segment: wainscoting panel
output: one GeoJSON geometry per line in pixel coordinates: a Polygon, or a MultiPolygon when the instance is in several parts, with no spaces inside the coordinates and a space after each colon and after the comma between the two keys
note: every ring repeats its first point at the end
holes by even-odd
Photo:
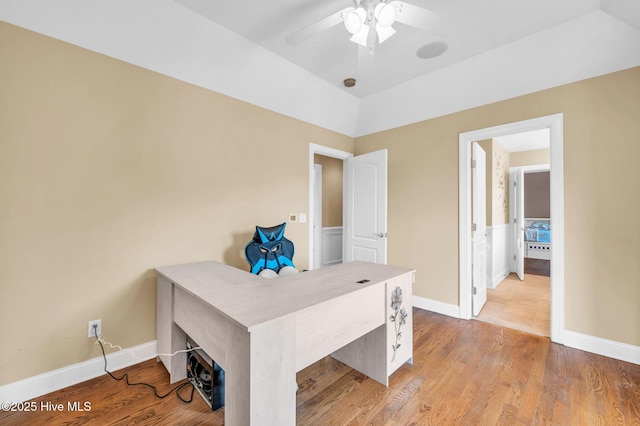
{"type": "Polygon", "coordinates": [[[487,288],[493,289],[510,273],[509,250],[509,224],[486,227],[487,231],[487,288]]]}
{"type": "Polygon", "coordinates": [[[342,263],[343,257],[343,227],[324,227],[322,231],[322,266],[326,266],[338,263],[342,263]]]}

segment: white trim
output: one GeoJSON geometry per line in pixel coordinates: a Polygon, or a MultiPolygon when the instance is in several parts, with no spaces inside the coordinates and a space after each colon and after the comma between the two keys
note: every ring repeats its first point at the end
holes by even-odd
{"type": "Polygon", "coordinates": [[[508,237],[510,228],[510,224],[501,224],[493,226],[486,226],[488,251],[487,259],[488,263],[487,268],[487,289],[494,289],[510,274],[509,257],[509,246],[508,237]],[[497,251],[497,246],[503,249],[497,251]]]}
{"type": "Polygon", "coordinates": [[[628,362],[640,365],[640,346],[636,346],[606,339],[601,338],[570,331],[564,331],[564,344],[569,347],[628,362]]]}
{"type": "Polygon", "coordinates": [[[500,225],[487,226],[487,228],[496,229],[506,228],[510,225],[508,224],[498,224],[500,225]]]}
{"type": "MultiPolygon", "coordinates": [[[[313,190],[314,168],[314,155],[317,154],[343,160],[354,156],[353,154],[348,152],[320,145],[313,143],[309,143],[309,192],[309,217],[307,223],[309,224],[313,224],[314,201],[313,190]]],[[[313,229],[312,225],[308,225],[308,255],[309,261],[308,269],[310,270],[314,269],[313,246],[314,240],[313,229]]],[[[343,187],[345,186],[343,175],[343,187]]]]}
{"type": "MultiPolygon", "coordinates": [[[[544,163],[536,165],[518,166],[521,167],[524,173],[530,173],[537,172],[550,171],[550,164],[548,163],[544,163]]],[[[511,166],[510,169],[512,168],[511,166]]]]}
{"type": "Polygon", "coordinates": [[[337,226],[335,227],[322,227],[322,267],[343,262],[343,226],[337,226]]]}
{"type": "MultiPolygon", "coordinates": [[[[104,374],[104,358],[100,356],[90,360],[78,363],[11,383],[0,386],[0,401],[7,402],[23,402],[94,378],[104,374]]],[[[106,355],[108,371],[114,371],[154,358],[157,354],[157,343],[156,340],[106,355]]]]}
{"type": "Polygon", "coordinates": [[[412,298],[412,306],[425,310],[445,315],[456,318],[460,318],[460,311],[459,306],[438,301],[413,295],[412,298]]]}
{"type": "Polygon", "coordinates": [[[322,164],[313,164],[314,170],[312,185],[313,191],[310,195],[313,199],[312,206],[314,210],[314,213],[310,215],[309,227],[314,237],[310,244],[313,249],[313,260],[312,265],[322,264],[323,251],[323,238],[321,237],[323,225],[322,220],[322,213],[323,201],[322,197],[323,191],[323,184],[322,180],[323,176],[323,168],[322,164]]]}
{"type": "Polygon", "coordinates": [[[563,159],[563,113],[462,133],[459,136],[459,277],[460,318],[467,319],[472,318],[471,287],[471,238],[470,234],[471,212],[471,176],[470,172],[471,142],[511,134],[546,128],[550,128],[550,145],[551,215],[554,225],[551,231],[554,244],[552,252],[551,273],[551,293],[550,332],[551,340],[557,343],[563,343],[564,335],[564,182],[563,159]]]}

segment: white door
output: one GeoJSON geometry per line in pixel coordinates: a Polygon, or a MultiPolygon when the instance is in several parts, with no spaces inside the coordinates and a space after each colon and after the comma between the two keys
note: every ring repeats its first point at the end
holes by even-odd
{"type": "Polygon", "coordinates": [[[314,200],[313,207],[314,205],[313,218],[313,252],[314,266],[317,268],[323,266],[322,252],[322,230],[323,226],[322,221],[322,165],[318,164],[314,164],[314,171],[313,194],[314,200]]]}
{"type": "Polygon", "coordinates": [[[486,214],[486,153],[475,141],[473,144],[473,158],[472,179],[473,193],[472,208],[473,212],[472,235],[472,253],[473,295],[472,299],[473,315],[477,316],[486,302],[487,296],[487,247],[486,214]]]}
{"type": "Polygon", "coordinates": [[[357,260],[383,264],[386,264],[387,239],[387,149],[349,158],[344,161],[346,179],[344,195],[344,258],[345,262],[357,260]]]}
{"type": "Polygon", "coordinates": [[[524,254],[525,250],[524,231],[525,224],[524,213],[524,173],[522,167],[515,167],[510,169],[510,205],[512,229],[513,234],[512,239],[514,250],[514,264],[512,269],[517,275],[520,280],[524,280],[524,254]]]}

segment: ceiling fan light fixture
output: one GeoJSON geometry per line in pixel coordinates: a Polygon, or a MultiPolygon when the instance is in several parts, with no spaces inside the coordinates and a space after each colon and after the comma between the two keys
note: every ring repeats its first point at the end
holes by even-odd
{"type": "Polygon", "coordinates": [[[344,20],[344,24],[347,30],[352,34],[356,34],[361,31],[366,17],[366,12],[363,8],[359,7],[359,8],[351,10],[345,14],[344,20]]]}
{"type": "Polygon", "coordinates": [[[395,21],[397,17],[397,8],[392,4],[382,3],[377,4],[374,10],[374,15],[378,24],[382,27],[390,27],[395,21]]]}
{"type": "Polygon", "coordinates": [[[396,33],[396,32],[397,31],[390,26],[386,27],[379,25],[381,24],[376,24],[376,30],[378,37],[378,42],[381,44],[390,37],[396,33]]]}
{"type": "Polygon", "coordinates": [[[362,25],[360,31],[354,34],[353,35],[350,39],[350,41],[354,42],[362,46],[366,47],[368,44],[368,39],[370,28],[370,27],[366,25],[362,25]]]}

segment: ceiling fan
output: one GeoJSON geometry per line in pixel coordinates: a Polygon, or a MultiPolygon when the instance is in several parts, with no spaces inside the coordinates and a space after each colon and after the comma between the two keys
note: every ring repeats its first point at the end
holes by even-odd
{"type": "Polygon", "coordinates": [[[397,32],[392,26],[396,21],[443,37],[446,31],[448,24],[439,14],[399,0],[353,0],[354,6],[343,9],[285,38],[287,44],[296,45],[309,38],[338,24],[343,23],[348,31],[352,34],[350,40],[369,49],[369,54],[374,55],[376,44],[380,44],[397,32]]]}

